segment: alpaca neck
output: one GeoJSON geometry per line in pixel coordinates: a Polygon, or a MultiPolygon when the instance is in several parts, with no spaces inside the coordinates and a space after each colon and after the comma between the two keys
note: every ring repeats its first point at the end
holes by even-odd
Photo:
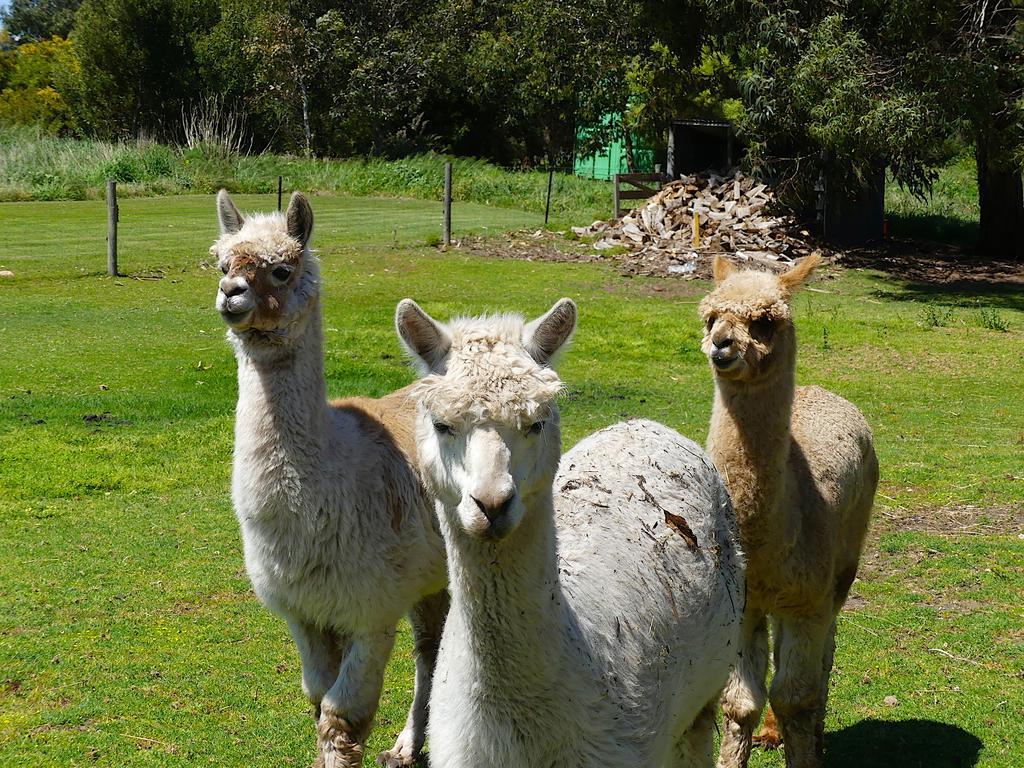
{"type": "Polygon", "coordinates": [[[529,504],[522,523],[508,538],[497,544],[471,539],[461,532],[446,536],[452,597],[452,615],[461,627],[461,636],[485,686],[506,686],[515,679],[519,694],[531,695],[557,688],[557,680],[571,673],[564,662],[563,645],[567,623],[566,612],[557,573],[555,531],[552,499],[549,491],[535,503],[529,504]]]}
{"type": "Polygon", "coordinates": [[[303,324],[291,330],[295,335],[277,343],[257,333],[234,334],[232,339],[237,356],[239,395],[236,416],[236,462],[248,462],[255,457],[257,467],[269,455],[279,456],[289,464],[319,463],[324,446],[328,421],[328,409],[323,368],[323,335],[320,308],[317,298],[303,324]]]}
{"type": "Polygon", "coordinates": [[[796,528],[795,510],[790,510],[782,503],[786,493],[786,473],[791,447],[791,421],[795,387],[794,365],[784,365],[772,378],[753,385],[716,378],[715,394],[709,440],[709,451],[727,484],[742,528],[745,548],[749,551],[764,547],[784,546],[792,542],[778,541],[780,537],[791,538],[796,528]]]}

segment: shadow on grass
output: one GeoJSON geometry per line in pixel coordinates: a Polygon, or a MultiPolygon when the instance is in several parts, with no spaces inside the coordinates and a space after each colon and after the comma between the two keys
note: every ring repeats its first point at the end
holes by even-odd
{"type": "Polygon", "coordinates": [[[881,272],[891,279],[886,281],[889,285],[873,292],[875,297],[886,301],[944,305],[971,308],[1024,310],[1024,263],[997,257],[989,257],[954,245],[916,240],[903,240],[892,238],[883,245],[852,249],[838,255],[838,261],[842,266],[881,272]]]}
{"type": "Polygon", "coordinates": [[[979,222],[947,216],[926,214],[907,214],[887,213],[890,224],[890,231],[894,237],[910,238],[959,245],[968,248],[973,248],[977,245],[979,234],[979,222]]]}
{"type": "Polygon", "coordinates": [[[867,719],[826,736],[825,768],[962,768],[971,768],[976,765],[983,743],[974,735],[955,725],[928,720],[883,721],[867,719]]]}
{"type": "Polygon", "coordinates": [[[886,301],[944,305],[960,308],[975,308],[1002,309],[1024,311],[1024,283],[983,283],[975,281],[962,280],[941,284],[908,282],[903,284],[899,290],[879,290],[871,292],[873,296],[886,301]]]}

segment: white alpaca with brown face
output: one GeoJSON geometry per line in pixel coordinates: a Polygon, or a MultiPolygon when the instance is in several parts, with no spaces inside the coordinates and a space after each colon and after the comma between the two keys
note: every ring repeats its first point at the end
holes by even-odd
{"type": "Polygon", "coordinates": [[[710,766],[714,706],[736,656],[743,601],[743,564],[736,523],[722,481],[701,449],[667,427],[643,420],[617,424],[586,438],[560,460],[560,424],[556,397],[563,384],[549,364],[576,327],[576,305],[564,299],[532,324],[512,315],[460,319],[441,325],[408,299],[399,305],[395,322],[401,338],[426,375],[413,390],[420,404],[417,423],[418,454],[425,480],[435,497],[448,555],[452,605],[441,645],[430,708],[430,759],[439,768],[628,768],[639,766],[710,766]]]}
{"type": "Polygon", "coordinates": [[[287,621],[302,660],[302,687],[318,714],[318,766],[353,768],[362,764],[362,746],[374,718],[399,618],[408,612],[414,630],[417,653],[415,696],[406,724],[393,749],[379,756],[385,766],[412,765],[423,745],[432,668],[447,607],[444,549],[430,500],[415,469],[414,404],[405,389],[381,399],[353,398],[327,403],[324,377],[319,264],[309,247],[314,215],[302,194],[293,195],[286,214],[242,216],[223,190],[217,199],[222,234],[211,249],[223,272],[216,301],[239,365],[232,496],[243,538],[246,565],[254,590],[264,604],[287,621]]]}
{"type": "Polygon", "coordinates": [[[768,650],[767,622],[771,620],[776,668],[769,699],[782,730],[787,767],[818,768],[822,760],[826,698],[835,645],[835,619],[855,578],[878,479],[878,468],[870,429],[855,405],[818,387],[795,387],[796,339],[791,314],[791,297],[820,259],[815,253],[782,275],[737,269],[720,256],[714,260],[716,287],[699,305],[705,328],[702,349],[708,355],[715,381],[715,397],[707,448],[728,486],[740,524],[744,550],[748,559],[748,593],[741,661],[723,695],[725,722],[719,765],[723,768],[747,766],[754,731],[765,703],[768,650]]]}

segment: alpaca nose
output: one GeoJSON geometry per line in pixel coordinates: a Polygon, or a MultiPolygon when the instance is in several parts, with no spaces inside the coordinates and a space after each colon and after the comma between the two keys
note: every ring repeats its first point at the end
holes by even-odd
{"type": "Polygon", "coordinates": [[[508,510],[515,496],[515,492],[513,489],[505,498],[501,499],[493,498],[489,498],[482,500],[473,495],[471,497],[481,512],[487,519],[491,523],[505,514],[508,510]]]}
{"type": "Polygon", "coordinates": [[[725,337],[727,338],[712,342],[712,351],[711,356],[714,358],[722,357],[728,354],[733,343],[733,339],[730,337],[725,337]]]}
{"type": "Polygon", "coordinates": [[[220,282],[220,290],[229,298],[243,294],[249,289],[248,283],[244,278],[238,277],[223,277],[220,282]]]}

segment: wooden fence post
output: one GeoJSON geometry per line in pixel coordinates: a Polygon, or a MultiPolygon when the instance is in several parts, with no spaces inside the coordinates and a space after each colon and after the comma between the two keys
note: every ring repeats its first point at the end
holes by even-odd
{"type": "Polygon", "coordinates": [[[446,162],[444,172],[444,208],[443,239],[444,245],[449,246],[451,243],[451,216],[452,194],[452,166],[451,162],[446,162]]]}
{"type": "Polygon", "coordinates": [[[107,238],[108,247],[107,252],[107,270],[109,275],[114,277],[118,276],[117,244],[117,229],[119,214],[116,193],[116,181],[111,178],[107,180],[108,233],[107,238]]]}
{"type": "Polygon", "coordinates": [[[646,199],[654,195],[661,189],[664,179],[661,173],[629,173],[625,174],[615,174],[613,198],[615,219],[621,218],[623,214],[622,205],[622,200],[631,200],[646,199]],[[635,189],[622,189],[623,185],[629,185],[635,189]]]}
{"type": "Polygon", "coordinates": [[[544,223],[546,227],[549,219],[549,214],[552,190],[554,168],[549,166],[549,174],[546,199],[544,223]]]}

